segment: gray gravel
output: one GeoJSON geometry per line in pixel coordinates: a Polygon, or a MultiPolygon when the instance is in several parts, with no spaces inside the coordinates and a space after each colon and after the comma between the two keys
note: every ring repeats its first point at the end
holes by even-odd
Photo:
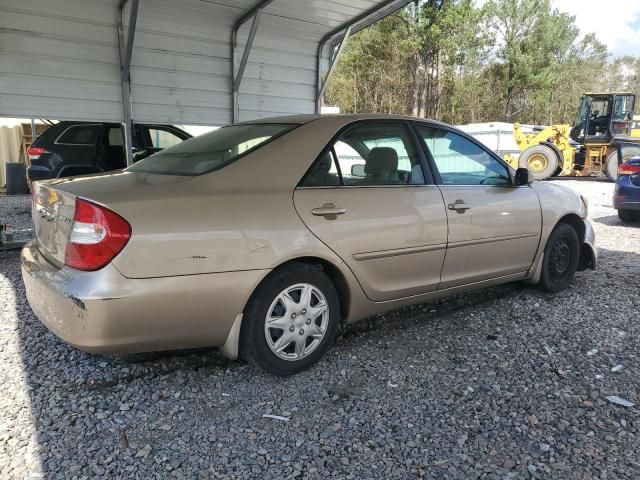
{"type": "Polygon", "coordinates": [[[8,225],[17,230],[32,229],[31,212],[31,195],[5,195],[4,193],[0,193],[0,224],[8,225]]]}
{"type": "Polygon", "coordinates": [[[0,255],[0,478],[330,478],[514,478],[603,479],[640,478],[640,345],[637,326],[639,305],[640,226],[621,225],[611,207],[612,183],[587,181],[561,181],[589,197],[600,249],[600,270],[578,274],[574,287],[553,297],[521,285],[509,285],[434,304],[405,309],[363,322],[344,336],[319,365],[290,379],[276,378],[242,364],[224,361],[214,350],[112,357],[86,355],[60,342],[35,319],[24,298],[17,252],[0,255]],[[615,395],[638,404],[634,407],[620,407],[605,398],[615,395]],[[289,419],[264,418],[264,413],[289,419]]]}

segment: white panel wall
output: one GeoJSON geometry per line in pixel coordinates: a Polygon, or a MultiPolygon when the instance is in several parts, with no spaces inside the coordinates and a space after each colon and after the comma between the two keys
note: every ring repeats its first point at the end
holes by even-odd
{"type": "Polygon", "coordinates": [[[63,1],[40,0],[0,0],[0,115],[85,120],[101,119],[118,121],[122,118],[121,93],[118,74],[119,70],[115,0],[67,0],[63,1]]]}
{"type": "MultiPolygon", "coordinates": [[[[118,0],[0,0],[0,116],[9,116],[83,120],[122,121],[122,109],[116,15],[118,0]]],[[[258,4],[260,0],[140,0],[131,70],[133,119],[139,122],[208,125],[222,125],[230,122],[232,109],[230,39],[233,26],[242,15],[258,4]]],[[[239,95],[240,120],[296,113],[311,113],[315,110],[316,56],[318,42],[326,34],[382,1],[375,0],[275,0],[264,11],[245,72],[239,95]]],[[[238,37],[239,45],[243,46],[250,27],[250,20],[242,28],[238,37]]]]}
{"type": "Polygon", "coordinates": [[[232,26],[238,18],[254,4],[252,0],[209,3],[195,0],[141,0],[132,59],[133,118],[139,121],[166,123],[208,125],[220,125],[231,122],[230,39],[232,26]]]}

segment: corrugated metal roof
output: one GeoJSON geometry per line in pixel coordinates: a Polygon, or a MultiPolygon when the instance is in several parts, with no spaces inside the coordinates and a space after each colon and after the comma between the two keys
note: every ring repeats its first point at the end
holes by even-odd
{"type": "MultiPolygon", "coordinates": [[[[0,115],[81,120],[119,121],[123,119],[116,14],[118,0],[3,0],[0,6],[0,115]]],[[[259,3],[255,0],[140,0],[131,68],[133,119],[139,122],[215,125],[230,123],[232,114],[231,61],[231,33],[236,22],[259,3]]],[[[264,9],[239,91],[239,120],[298,113],[312,113],[315,108],[316,82],[316,57],[319,43],[329,35],[335,35],[350,21],[361,19],[351,30],[360,29],[378,16],[359,17],[382,6],[382,15],[405,4],[410,0],[381,1],[377,0],[274,0],[264,9]]],[[[241,53],[251,25],[249,20],[238,31],[238,45],[241,53]]]]}

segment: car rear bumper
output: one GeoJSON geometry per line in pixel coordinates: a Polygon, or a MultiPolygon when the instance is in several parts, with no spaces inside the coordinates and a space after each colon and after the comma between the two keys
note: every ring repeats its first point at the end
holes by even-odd
{"type": "Polygon", "coordinates": [[[627,175],[619,177],[614,190],[613,203],[614,208],[620,210],[640,210],[640,187],[633,182],[631,176],[627,175]]]}
{"type": "Polygon", "coordinates": [[[33,240],[23,248],[21,258],[23,279],[28,300],[36,316],[58,337],[82,350],[103,353],[136,352],[210,346],[220,347],[225,344],[237,316],[241,314],[250,294],[267,271],[261,270],[143,279],[130,279],[122,276],[112,264],[96,272],[84,272],[65,267],[59,268],[48,261],[33,240]]]}
{"type": "Polygon", "coordinates": [[[640,210],[640,201],[632,202],[634,201],[618,201],[614,200],[614,208],[620,210],[620,209],[625,210],[640,210]]]}
{"type": "Polygon", "coordinates": [[[31,182],[40,180],[44,180],[54,178],[55,175],[53,173],[49,168],[43,166],[37,165],[32,165],[27,168],[26,175],[27,173],[27,179],[31,182]]]}

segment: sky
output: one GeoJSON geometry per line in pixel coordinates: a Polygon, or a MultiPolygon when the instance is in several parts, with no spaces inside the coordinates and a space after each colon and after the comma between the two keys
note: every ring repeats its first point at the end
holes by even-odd
{"type": "MultiPolygon", "coordinates": [[[[576,23],[583,35],[587,33],[594,33],[600,41],[604,43],[614,58],[628,54],[640,57],[640,0],[552,0],[553,5],[560,11],[568,13],[576,17],[576,23]]],[[[476,0],[477,5],[484,5],[488,0],[476,0]]]]}
{"type": "Polygon", "coordinates": [[[640,0],[554,0],[553,3],[555,7],[576,17],[576,23],[583,34],[593,32],[601,42],[607,45],[609,52],[615,57],[629,54],[640,57],[640,0]]]}

